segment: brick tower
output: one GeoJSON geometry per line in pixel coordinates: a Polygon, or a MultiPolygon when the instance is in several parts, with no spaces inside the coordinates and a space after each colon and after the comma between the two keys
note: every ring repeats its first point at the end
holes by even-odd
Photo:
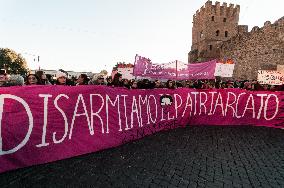
{"type": "Polygon", "coordinates": [[[211,1],[207,1],[204,6],[199,9],[193,17],[192,38],[192,45],[191,50],[188,54],[188,62],[190,63],[210,60],[220,57],[220,49],[222,42],[226,41],[240,32],[242,32],[242,27],[238,25],[240,9],[239,5],[234,6],[234,5],[230,3],[228,7],[226,2],[221,5],[220,6],[220,2],[216,2],[214,6],[211,1]]]}

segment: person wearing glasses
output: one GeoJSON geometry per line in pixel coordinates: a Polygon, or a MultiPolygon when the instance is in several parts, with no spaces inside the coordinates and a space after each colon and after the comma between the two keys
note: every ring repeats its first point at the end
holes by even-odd
{"type": "Polygon", "coordinates": [[[26,79],[26,85],[41,85],[39,83],[39,79],[37,75],[33,74],[29,74],[26,79]]]}

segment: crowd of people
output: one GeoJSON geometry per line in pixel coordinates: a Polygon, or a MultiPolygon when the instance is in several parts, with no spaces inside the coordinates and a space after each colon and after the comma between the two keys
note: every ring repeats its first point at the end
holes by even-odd
{"type": "Polygon", "coordinates": [[[115,74],[113,77],[107,77],[103,75],[95,76],[97,77],[90,78],[85,74],[80,75],[76,78],[68,79],[67,74],[64,72],[57,71],[55,80],[49,75],[45,75],[44,71],[38,71],[34,74],[28,74],[25,78],[19,75],[9,75],[5,73],[0,73],[0,86],[3,87],[15,86],[36,85],[66,85],[70,86],[89,85],[104,85],[114,87],[123,87],[129,89],[143,89],[166,88],[170,89],[183,88],[208,89],[240,88],[243,89],[257,91],[284,91],[284,85],[279,85],[277,86],[264,84],[260,84],[255,80],[237,80],[233,81],[211,80],[181,80],[183,81],[168,80],[165,82],[158,80],[152,81],[148,79],[136,80],[132,80],[124,79],[120,73],[115,74]]]}

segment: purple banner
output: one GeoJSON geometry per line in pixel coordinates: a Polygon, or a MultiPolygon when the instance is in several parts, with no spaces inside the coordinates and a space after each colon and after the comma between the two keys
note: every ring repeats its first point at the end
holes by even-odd
{"type": "Polygon", "coordinates": [[[134,70],[133,72],[134,76],[138,76],[154,78],[158,79],[177,79],[177,61],[173,61],[168,63],[160,64],[156,64],[152,63],[150,59],[136,55],[135,60],[134,66],[134,70]]]}
{"type": "Polygon", "coordinates": [[[101,86],[78,86],[74,87],[64,86],[27,86],[21,87],[0,88],[0,172],[32,165],[45,163],[114,147],[139,138],[161,131],[189,125],[243,125],[264,126],[278,128],[284,128],[284,115],[282,107],[284,98],[282,92],[253,92],[237,89],[215,90],[198,90],[185,88],[173,90],[164,89],[146,90],[131,90],[101,86]]]}
{"type": "Polygon", "coordinates": [[[214,73],[215,73],[216,64],[216,60],[212,60],[214,61],[210,61],[202,63],[189,64],[188,67],[188,79],[192,80],[203,79],[215,79],[214,73]]]}
{"type": "Polygon", "coordinates": [[[133,71],[134,76],[138,76],[163,79],[182,80],[186,80],[209,79],[215,79],[214,72],[215,74],[216,60],[211,61],[202,63],[190,64],[184,63],[180,61],[175,61],[167,63],[161,64],[156,64],[152,63],[150,59],[138,55],[137,54],[135,58],[134,69],[134,73],[133,71]]]}

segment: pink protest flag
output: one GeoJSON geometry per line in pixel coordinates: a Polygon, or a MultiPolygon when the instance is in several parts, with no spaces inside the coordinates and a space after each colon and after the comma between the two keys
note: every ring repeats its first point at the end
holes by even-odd
{"type": "Polygon", "coordinates": [[[189,64],[188,66],[188,70],[189,74],[188,79],[192,80],[203,79],[215,79],[214,72],[215,74],[215,69],[217,61],[215,60],[210,61],[201,63],[197,63],[189,64]]]}

